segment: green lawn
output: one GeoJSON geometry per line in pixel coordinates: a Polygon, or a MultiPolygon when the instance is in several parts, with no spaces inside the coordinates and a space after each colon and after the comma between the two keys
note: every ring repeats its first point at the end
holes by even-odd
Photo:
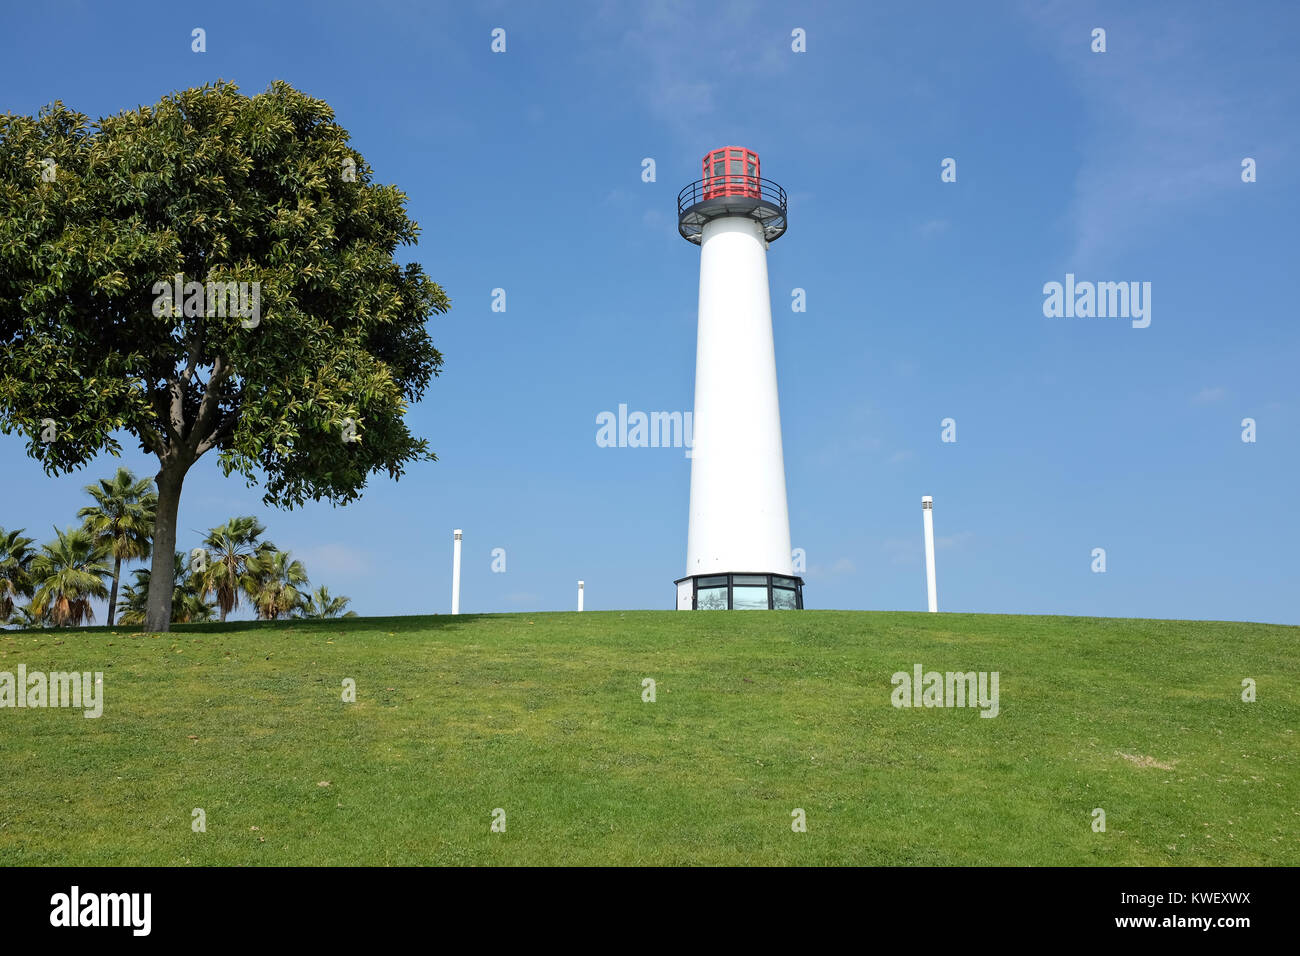
{"type": "Polygon", "coordinates": [[[0,865],[577,864],[1295,864],[1300,862],[1300,628],[1256,624],[948,614],[808,611],[793,613],[600,612],[383,618],[178,627],[172,634],[149,636],[129,630],[0,632],[0,671],[102,670],[105,714],[97,721],[67,709],[0,709],[0,865]],[[975,709],[895,709],[890,676],[919,663],[927,670],[999,671],[999,716],[987,720],[975,709]],[[1241,701],[1242,678],[1257,680],[1257,702],[1241,701]],[[489,832],[494,808],[506,810],[506,832],[489,832]],[[344,678],[356,680],[357,703],[341,701],[344,678]],[[206,811],[206,833],[191,830],[193,807],[206,811]],[[807,833],[791,831],[794,808],[806,811],[807,833]],[[657,681],[655,703],[641,700],[645,677],[657,681]],[[1092,810],[1106,812],[1106,833],[1092,832],[1092,810]]]}

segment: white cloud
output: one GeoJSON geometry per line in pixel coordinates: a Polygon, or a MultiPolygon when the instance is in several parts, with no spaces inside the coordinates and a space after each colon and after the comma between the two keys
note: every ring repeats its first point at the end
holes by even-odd
{"type": "Polygon", "coordinates": [[[919,236],[926,239],[933,238],[945,233],[951,228],[951,221],[944,219],[931,219],[920,224],[916,227],[916,231],[919,236]]]}
{"type": "Polygon", "coordinates": [[[891,563],[897,565],[911,564],[920,561],[923,556],[921,537],[919,533],[916,537],[903,539],[894,538],[883,541],[882,548],[889,557],[891,563]]]}
{"type": "Polygon", "coordinates": [[[1285,93],[1270,89],[1269,80],[1285,68],[1261,53],[1253,71],[1232,73],[1216,47],[1223,41],[1209,19],[1167,17],[1139,6],[1107,16],[1108,53],[1089,51],[1089,23],[1072,4],[1032,4],[1023,8],[1039,29],[1043,44],[1056,55],[1084,106],[1078,123],[1080,156],[1068,218],[1073,232],[1072,266],[1085,269],[1111,263],[1144,237],[1229,191],[1242,188],[1239,162],[1257,140],[1260,127],[1279,130],[1268,146],[1270,154],[1285,153],[1295,137],[1285,93]]]}
{"type": "Polygon", "coordinates": [[[955,549],[963,546],[974,538],[972,532],[960,532],[953,535],[936,537],[935,544],[936,551],[955,549]]]}
{"type": "MultiPolygon", "coordinates": [[[[887,539],[882,542],[882,547],[892,564],[900,565],[919,564],[924,558],[922,535],[918,527],[918,534],[913,538],[898,539],[900,538],[887,539]]],[[[944,551],[962,548],[974,538],[972,532],[959,532],[952,535],[935,537],[935,551],[944,551]]]]}
{"type": "MultiPolygon", "coordinates": [[[[635,68],[634,88],[653,120],[673,128],[680,135],[691,140],[718,135],[719,113],[731,114],[736,105],[726,101],[741,89],[749,89],[753,73],[769,76],[788,67],[790,58],[780,54],[789,50],[788,30],[774,31],[752,0],[732,0],[702,5],[691,0],[646,0],[633,6],[611,2],[598,6],[593,26],[602,35],[615,35],[617,40],[601,47],[609,64],[635,68]],[[636,19],[630,27],[623,24],[629,11],[635,11],[636,19]]],[[[729,114],[721,118],[731,123],[729,114]]]]}
{"type": "Polygon", "coordinates": [[[856,564],[850,559],[845,556],[836,560],[828,567],[815,564],[807,571],[807,576],[821,578],[845,574],[851,574],[856,572],[856,564]]]}
{"type": "Polygon", "coordinates": [[[327,543],[294,550],[294,556],[302,561],[314,582],[321,572],[336,575],[359,575],[369,573],[373,567],[369,554],[342,543],[327,543]]]}

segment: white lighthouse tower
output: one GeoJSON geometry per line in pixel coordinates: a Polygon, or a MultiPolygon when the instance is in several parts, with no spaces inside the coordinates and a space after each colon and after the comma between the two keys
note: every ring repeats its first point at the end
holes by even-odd
{"type": "Polygon", "coordinates": [[[758,154],[740,147],[723,147],[704,156],[702,179],[684,188],[678,198],[680,235],[701,247],[692,462],[686,576],[677,581],[677,609],[802,609],[802,580],[793,572],[766,254],[768,246],[786,231],[786,195],[779,185],[761,177],[758,154]]]}

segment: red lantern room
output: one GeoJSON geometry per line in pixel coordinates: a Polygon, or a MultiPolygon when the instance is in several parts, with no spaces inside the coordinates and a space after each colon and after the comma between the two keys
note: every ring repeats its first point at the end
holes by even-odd
{"type": "Polygon", "coordinates": [[[711,220],[729,217],[740,217],[755,220],[763,227],[764,238],[770,243],[784,234],[786,227],[787,199],[785,191],[777,184],[761,177],[758,153],[742,147],[728,146],[712,150],[703,157],[702,178],[682,189],[678,196],[679,232],[684,238],[697,245],[702,244],[703,226],[711,220]]]}
{"type": "Polygon", "coordinates": [[[759,199],[759,158],[756,152],[741,147],[729,146],[713,150],[704,156],[702,163],[705,199],[727,196],[746,196],[759,199]]]}

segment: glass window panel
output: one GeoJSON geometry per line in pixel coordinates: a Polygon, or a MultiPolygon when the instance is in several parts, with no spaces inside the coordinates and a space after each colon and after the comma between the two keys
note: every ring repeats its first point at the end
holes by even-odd
{"type": "Polygon", "coordinates": [[[738,610],[751,609],[768,609],[768,591],[766,587],[734,587],[732,596],[733,608],[738,610]]]}
{"type": "Polygon", "coordinates": [[[697,593],[697,610],[726,610],[728,606],[727,599],[727,587],[699,589],[697,593]]]}
{"type": "Polygon", "coordinates": [[[700,588],[723,585],[724,587],[727,583],[727,575],[718,575],[699,578],[697,583],[700,588]]]}
{"type": "Polygon", "coordinates": [[[732,175],[738,176],[742,174],[742,161],[739,159],[732,159],[730,162],[730,170],[732,175]]]}
{"type": "Polygon", "coordinates": [[[796,583],[794,579],[781,576],[773,576],[772,583],[778,586],[794,587],[796,583]]]}
{"type": "Polygon", "coordinates": [[[768,583],[768,579],[767,575],[733,575],[733,583],[736,585],[760,585],[765,587],[768,583]]]}
{"type": "Polygon", "coordinates": [[[713,177],[721,177],[723,174],[723,162],[715,162],[713,166],[713,177]]]}
{"type": "Polygon", "coordinates": [[[779,609],[792,610],[797,609],[797,601],[796,592],[792,589],[779,588],[773,587],[773,605],[774,609],[779,609]]]}

